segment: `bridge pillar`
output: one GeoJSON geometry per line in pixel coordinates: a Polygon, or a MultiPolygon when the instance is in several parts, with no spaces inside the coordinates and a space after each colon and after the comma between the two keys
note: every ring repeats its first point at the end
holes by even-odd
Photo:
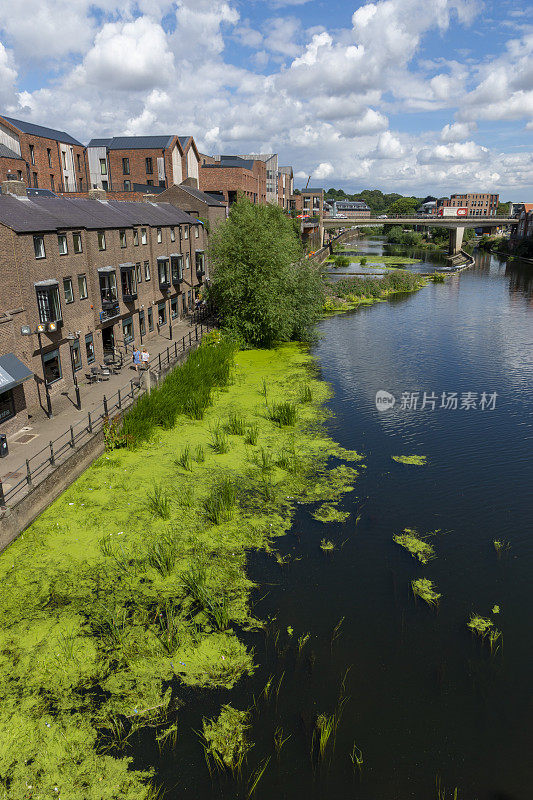
{"type": "Polygon", "coordinates": [[[449,255],[451,256],[455,255],[460,252],[462,245],[463,238],[465,227],[454,227],[449,229],[449,255]]]}

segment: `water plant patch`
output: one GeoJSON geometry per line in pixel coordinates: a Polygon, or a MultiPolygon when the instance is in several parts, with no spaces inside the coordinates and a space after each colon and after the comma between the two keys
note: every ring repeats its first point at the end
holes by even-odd
{"type": "Polygon", "coordinates": [[[425,538],[432,534],[427,534],[424,537],[418,534],[415,530],[406,528],[402,534],[395,535],[393,539],[396,543],[403,547],[422,563],[425,564],[430,560],[435,558],[435,552],[433,546],[425,538]]]}

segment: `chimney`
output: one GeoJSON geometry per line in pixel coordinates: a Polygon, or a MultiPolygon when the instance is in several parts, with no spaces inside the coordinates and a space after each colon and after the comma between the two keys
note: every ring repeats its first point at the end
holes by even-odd
{"type": "Polygon", "coordinates": [[[21,180],[16,179],[8,174],[8,179],[4,181],[0,184],[2,192],[2,194],[7,195],[23,196],[26,197],[26,184],[21,180]]]}
{"type": "Polygon", "coordinates": [[[107,197],[107,194],[105,190],[101,188],[92,188],[88,190],[88,198],[102,201],[106,201],[107,197]]]}
{"type": "Polygon", "coordinates": [[[189,186],[189,187],[198,189],[198,181],[196,178],[192,177],[187,177],[182,183],[182,185],[189,186]]]}

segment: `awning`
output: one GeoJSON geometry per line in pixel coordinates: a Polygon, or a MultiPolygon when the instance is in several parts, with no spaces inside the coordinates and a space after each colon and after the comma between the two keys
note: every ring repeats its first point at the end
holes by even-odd
{"type": "Polygon", "coordinates": [[[183,257],[181,253],[171,253],[170,256],[170,258],[181,258],[183,257]]]}
{"type": "Polygon", "coordinates": [[[33,376],[33,372],[12,353],[0,357],[0,393],[5,392],[20,384],[33,376]]]}
{"type": "Polygon", "coordinates": [[[36,282],[34,285],[36,287],[45,287],[54,286],[58,285],[58,281],[55,279],[48,279],[50,280],[45,280],[36,282]]]}
{"type": "MultiPolygon", "coordinates": [[[[98,273],[108,273],[115,272],[116,268],[113,266],[105,266],[97,269],[98,273]]],[[[122,265],[120,266],[124,266],[126,265],[122,265]]]]}
{"type": "Polygon", "coordinates": [[[133,269],[135,269],[135,263],[131,262],[128,262],[119,264],[120,271],[129,271],[133,269]]]}
{"type": "Polygon", "coordinates": [[[198,253],[202,253],[202,255],[205,251],[202,249],[196,248],[195,252],[198,253]]]}
{"type": "Polygon", "coordinates": [[[155,259],[159,262],[160,261],[168,261],[168,256],[160,256],[155,259]]]}

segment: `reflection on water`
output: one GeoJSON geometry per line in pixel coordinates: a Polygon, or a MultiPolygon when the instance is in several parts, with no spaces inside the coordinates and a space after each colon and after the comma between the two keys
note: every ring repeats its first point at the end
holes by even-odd
{"type": "MultiPolygon", "coordinates": [[[[388,263],[387,267],[397,267],[415,272],[447,271],[446,256],[442,251],[388,244],[384,238],[376,237],[371,239],[356,239],[346,244],[347,249],[342,251],[342,255],[346,255],[350,260],[350,266],[341,270],[344,274],[370,274],[375,275],[384,274],[387,270],[376,260],[380,257],[386,256],[392,259],[395,256],[417,259],[417,263],[407,264],[401,264],[401,258],[395,266],[393,259],[388,263]],[[367,263],[361,268],[360,261],[361,257],[366,257],[367,263]],[[376,259],[373,266],[373,258],[376,259]]],[[[339,272],[332,265],[328,265],[331,277],[336,280],[339,276],[339,272]]]]}
{"type": "Polygon", "coordinates": [[[289,563],[282,567],[268,555],[250,553],[250,575],[257,583],[255,614],[261,619],[273,616],[279,635],[241,634],[256,651],[258,671],[231,692],[185,693],[178,748],[172,757],[147,748],[144,763],[155,763],[171,798],[246,797],[246,789],[224,780],[209,781],[200,745],[190,729],[201,729],[201,715],[214,716],[225,701],[239,708],[250,708],[272,673],[281,684],[278,702],[258,702],[250,737],[256,742],[246,775],[270,755],[270,761],[256,791],[257,800],[286,799],[434,800],[436,775],[451,797],[456,786],[461,800],[530,800],[533,795],[533,761],[529,753],[533,735],[531,666],[533,662],[531,579],[533,571],[533,539],[531,533],[533,334],[531,307],[533,273],[480,253],[474,268],[407,296],[323,321],[316,351],[323,377],[333,385],[331,432],[342,445],[364,452],[366,465],[355,489],[340,505],[352,515],[346,523],[319,524],[302,505],[290,533],[277,544],[289,563]],[[347,698],[332,751],[323,768],[313,772],[310,756],[312,726],[317,715],[334,713],[343,679],[347,698]],[[393,535],[408,527],[423,533],[439,530],[431,539],[437,556],[424,567],[393,543],[393,535]],[[472,612],[491,617],[503,634],[501,649],[492,657],[488,646],[471,637],[466,625],[472,612]],[[409,583],[420,576],[433,580],[442,597],[438,611],[414,600],[409,583]],[[436,409],[400,408],[403,393],[435,393],[436,409]],[[442,393],[473,393],[477,402],[467,410],[439,407],[442,393]],[[374,395],[382,388],[399,398],[392,412],[377,412],[374,395]],[[408,467],[392,461],[391,455],[427,455],[428,467],[408,467]],[[288,738],[278,760],[273,747],[274,731],[280,727],[288,738]],[[364,756],[363,770],[354,770],[349,756],[355,743],[364,756]],[[495,410],[481,410],[482,392],[498,393],[495,410]],[[329,558],[319,548],[323,536],[335,542],[337,550],[329,558]],[[511,549],[498,558],[493,540],[509,540],[511,549]],[[307,632],[311,636],[298,656],[297,637],[307,632]],[[337,638],[332,633],[342,618],[337,638]]]}

